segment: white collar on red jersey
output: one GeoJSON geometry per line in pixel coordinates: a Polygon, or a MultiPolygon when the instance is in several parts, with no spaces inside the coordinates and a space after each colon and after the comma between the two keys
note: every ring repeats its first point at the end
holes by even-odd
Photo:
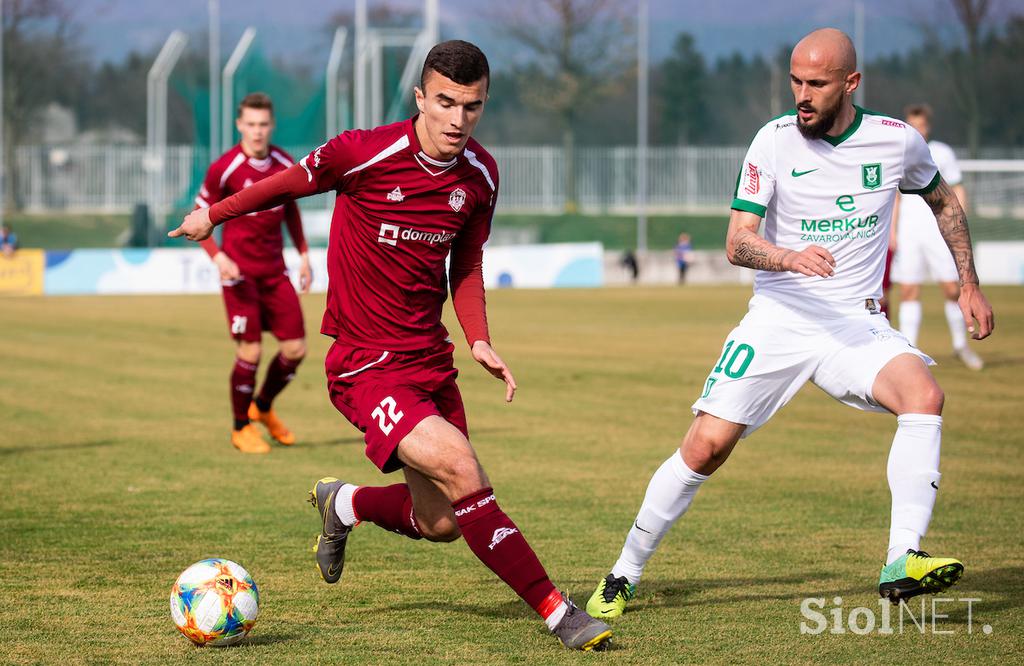
{"type": "Polygon", "coordinates": [[[439,176],[457,165],[458,159],[457,155],[447,162],[443,162],[432,158],[427,155],[422,150],[413,155],[418,163],[426,172],[432,176],[439,176]],[[432,170],[428,164],[441,169],[439,170],[432,170]]]}

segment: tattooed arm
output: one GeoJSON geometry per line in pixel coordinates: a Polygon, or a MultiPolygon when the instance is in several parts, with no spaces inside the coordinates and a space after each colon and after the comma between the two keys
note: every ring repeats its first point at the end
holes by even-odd
{"type": "Polygon", "coordinates": [[[835,260],[829,252],[821,247],[812,245],[800,252],[776,246],[758,234],[761,218],[754,213],[733,209],[731,213],[730,221],[726,242],[727,257],[732,264],[765,271],[780,272],[790,271],[809,276],[827,277],[833,274],[835,260]]]}
{"type": "Polygon", "coordinates": [[[973,250],[965,213],[954,190],[941,178],[938,186],[931,192],[922,196],[935,215],[940,232],[955,261],[961,285],[979,283],[973,260],[973,250]]]}
{"type": "Polygon", "coordinates": [[[991,306],[980,290],[978,277],[974,265],[972,245],[965,212],[956,193],[944,180],[940,179],[939,185],[929,193],[921,195],[935,215],[940,232],[953,257],[958,272],[961,288],[959,304],[967,326],[975,339],[982,339],[990,335],[994,327],[994,318],[991,306]],[[974,324],[975,319],[978,324],[977,329],[974,324]]]}

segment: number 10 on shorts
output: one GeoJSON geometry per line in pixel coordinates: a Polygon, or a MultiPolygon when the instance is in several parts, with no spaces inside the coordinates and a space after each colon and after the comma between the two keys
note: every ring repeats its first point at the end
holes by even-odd
{"type": "Polygon", "coordinates": [[[392,396],[387,396],[380,401],[379,405],[373,411],[371,415],[377,422],[381,431],[385,436],[389,436],[394,427],[404,416],[404,412],[397,410],[397,404],[395,400],[392,396]]]}
{"type": "Polygon", "coordinates": [[[755,355],[754,348],[745,343],[736,344],[734,340],[730,340],[726,343],[721,357],[706,382],[705,388],[701,397],[706,399],[718,378],[714,376],[723,373],[729,378],[734,379],[742,377],[749,367],[755,355]]]}

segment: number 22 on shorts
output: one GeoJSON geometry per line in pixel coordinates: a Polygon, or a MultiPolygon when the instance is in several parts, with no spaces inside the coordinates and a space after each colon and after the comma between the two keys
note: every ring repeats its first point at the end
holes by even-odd
{"type": "Polygon", "coordinates": [[[380,429],[385,436],[389,436],[394,427],[404,416],[404,412],[397,410],[397,404],[395,400],[392,396],[387,396],[380,401],[379,405],[372,411],[371,416],[376,419],[380,429]]]}
{"type": "Polygon", "coordinates": [[[730,340],[726,343],[721,357],[706,382],[705,389],[701,397],[706,399],[718,378],[714,376],[723,373],[728,377],[734,379],[742,377],[749,367],[755,355],[754,348],[745,343],[735,344],[735,340],[730,340]]]}

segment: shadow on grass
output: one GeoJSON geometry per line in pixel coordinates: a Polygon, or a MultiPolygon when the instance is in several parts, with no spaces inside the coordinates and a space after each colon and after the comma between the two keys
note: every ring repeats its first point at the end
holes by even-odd
{"type": "Polygon", "coordinates": [[[22,453],[43,453],[52,451],[85,449],[111,446],[117,444],[119,440],[111,439],[103,439],[90,441],[71,443],[64,443],[48,445],[33,445],[5,448],[0,448],[0,456],[17,454],[22,453]]]}
{"type": "MultiPolygon", "coordinates": [[[[989,369],[997,367],[1005,367],[1020,366],[1024,365],[1024,357],[1005,356],[998,354],[993,355],[987,355],[983,356],[986,368],[989,369]]],[[[951,357],[950,362],[958,362],[956,358],[951,357]]]]}
{"type": "Polygon", "coordinates": [[[758,601],[791,601],[811,597],[829,597],[853,595],[865,592],[865,586],[849,587],[844,589],[832,588],[821,582],[829,579],[830,575],[824,572],[809,572],[787,576],[720,578],[702,580],[696,579],[686,579],[655,581],[645,584],[634,610],[640,612],[666,607],[680,608],[689,606],[742,603],[758,601]],[[778,592],[763,592],[764,587],[783,585],[785,590],[778,592]]]}
{"type": "MultiPolygon", "coordinates": [[[[1019,608],[1021,595],[1024,591],[1024,567],[1007,567],[972,571],[968,564],[963,578],[956,586],[940,595],[949,598],[966,598],[973,597],[981,600],[975,604],[974,612],[981,613],[1019,608]]],[[[967,621],[966,605],[949,614],[951,619],[957,618],[965,622],[967,621]]]]}
{"type": "Polygon", "coordinates": [[[295,642],[302,639],[302,635],[295,633],[271,631],[267,633],[258,633],[246,637],[239,645],[239,647],[268,645],[291,642],[295,642]]]}
{"type": "Polygon", "coordinates": [[[296,448],[312,448],[332,446],[344,446],[363,445],[364,441],[362,437],[356,436],[333,438],[309,441],[303,440],[297,441],[296,448]]]}

